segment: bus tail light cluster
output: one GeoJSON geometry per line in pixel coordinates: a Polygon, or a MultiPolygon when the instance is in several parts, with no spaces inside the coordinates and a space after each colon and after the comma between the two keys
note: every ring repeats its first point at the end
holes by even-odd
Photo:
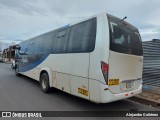
{"type": "Polygon", "coordinates": [[[101,68],[103,75],[103,76],[105,80],[107,85],[108,85],[108,77],[109,65],[104,62],[101,62],[101,68]]]}

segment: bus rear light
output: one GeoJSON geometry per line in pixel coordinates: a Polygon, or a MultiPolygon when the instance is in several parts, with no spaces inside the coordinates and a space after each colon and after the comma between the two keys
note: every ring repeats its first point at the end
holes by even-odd
{"type": "Polygon", "coordinates": [[[105,80],[107,85],[108,85],[108,75],[109,65],[103,62],[101,62],[101,71],[102,69],[103,76],[105,80]]]}
{"type": "Polygon", "coordinates": [[[125,96],[128,96],[128,94],[125,94],[125,96]]]}

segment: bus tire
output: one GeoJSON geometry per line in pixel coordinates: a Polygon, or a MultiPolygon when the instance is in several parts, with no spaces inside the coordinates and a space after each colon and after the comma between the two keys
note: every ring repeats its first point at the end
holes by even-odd
{"type": "Polygon", "coordinates": [[[15,68],[15,72],[16,76],[20,77],[18,76],[20,76],[19,70],[19,67],[17,65],[15,68]]]}
{"type": "Polygon", "coordinates": [[[14,69],[13,66],[13,64],[11,64],[11,68],[14,69]]]}
{"type": "Polygon", "coordinates": [[[40,82],[41,90],[45,93],[49,93],[51,90],[49,83],[49,77],[47,73],[45,72],[46,73],[42,73],[42,75],[40,77],[40,82]]]}

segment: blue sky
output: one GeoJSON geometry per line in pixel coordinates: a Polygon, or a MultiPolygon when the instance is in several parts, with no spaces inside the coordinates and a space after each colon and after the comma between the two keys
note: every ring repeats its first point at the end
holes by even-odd
{"type": "Polygon", "coordinates": [[[18,43],[20,40],[24,40],[46,32],[62,26],[67,24],[73,21],[95,14],[105,12],[121,18],[127,15],[127,21],[136,26],[139,30],[143,41],[151,40],[154,38],[160,39],[160,9],[159,4],[160,6],[160,0],[141,0],[137,1],[133,0],[0,0],[0,42],[14,42],[18,43]]]}

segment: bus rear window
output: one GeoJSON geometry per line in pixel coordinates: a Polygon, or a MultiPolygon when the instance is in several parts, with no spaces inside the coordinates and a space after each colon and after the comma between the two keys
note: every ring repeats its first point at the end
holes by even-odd
{"type": "Polygon", "coordinates": [[[136,55],[140,55],[139,56],[143,54],[142,49],[142,44],[140,36],[138,30],[124,23],[123,21],[115,18],[115,20],[112,18],[108,17],[109,19],[110,35],[110,50],[117,52],[128,54],[136,55]]]}

